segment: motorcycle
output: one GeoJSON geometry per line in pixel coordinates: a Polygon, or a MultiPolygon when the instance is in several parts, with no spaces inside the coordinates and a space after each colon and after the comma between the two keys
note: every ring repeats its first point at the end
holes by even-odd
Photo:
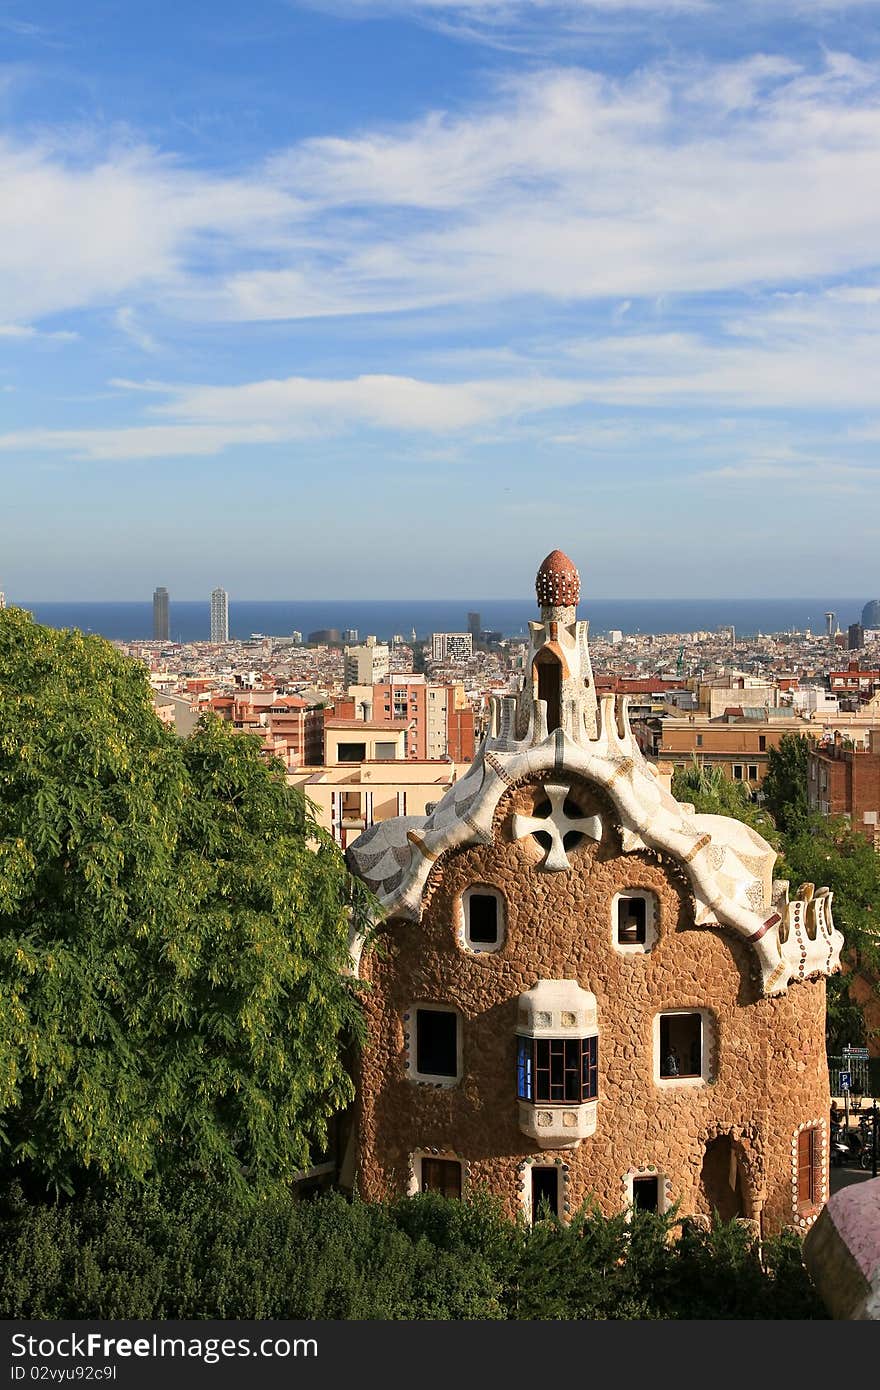
{"type": "Polygon", "coordinates": [[[830,1142],[830,1161],[832,1166],[840,1167],[847,1163],[858,1161],[864,1146],[858,1141],[858,1136],[847,1132],[841,1127],[836,1127],[831,1129],[830,1142]]]}

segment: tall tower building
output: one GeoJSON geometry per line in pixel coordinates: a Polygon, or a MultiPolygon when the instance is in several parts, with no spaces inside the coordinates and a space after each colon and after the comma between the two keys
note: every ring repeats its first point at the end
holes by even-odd
{"type": "Polygon", "coordinates": [[[170,637],[170,604],[168,590],[164,587],[158,587],[154,590],[153,601],[153,635],[155,640],[168,641],[170,637]]]}
{"type": "Polygon", "coordinates": [[[836,614],[833,612],[825,612],[826,635],[830,637],[834,635],[835,628],[836,614]]]}
{"type": "Polygon", "coordinates": [[[223,588],[217,587],[211,593],[211,642],[219,644],[228,642],[229,638],[228,611],[228,593],[223,588]]]}
{"type": "Polygon", "coordinates": [[[5,609],[6,605],[6,600],[5,593],[0,589],[0,610],[5,609]]]}

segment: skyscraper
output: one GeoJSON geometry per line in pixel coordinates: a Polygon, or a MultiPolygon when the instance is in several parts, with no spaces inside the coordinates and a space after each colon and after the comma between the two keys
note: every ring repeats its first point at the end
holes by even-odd
{"type": "Polygon", "coordinates": [[[154,592],[153,599],[153,635],[155,640],[168,641],[170,637],[169,595],[166,587],[157,587],[154,592]]]}
{"type": "Polygon", "coordinates": [[[226,643],[229,639],[228,614],[228,594],[223,588],[217,587],[211,592],[211,643],[226,643]]]}

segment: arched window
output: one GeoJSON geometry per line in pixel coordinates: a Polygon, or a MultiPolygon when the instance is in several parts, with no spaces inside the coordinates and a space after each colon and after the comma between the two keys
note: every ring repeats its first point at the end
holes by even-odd
{"type": "Polygon", "coordinates": [[[562,667],[558,659],[552,652],[542,649],[535,658],[534,668],[537,679],[537,698],[546,702],[548,734],[561,726],[562,667]]]}

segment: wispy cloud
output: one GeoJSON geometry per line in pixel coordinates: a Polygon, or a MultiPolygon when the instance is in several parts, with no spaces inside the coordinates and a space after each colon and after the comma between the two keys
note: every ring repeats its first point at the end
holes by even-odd
{"type": "Polygon", "coordinates": [[[816,71],[764,54],[736,64],[666,65],[616,80],[576,68],[529,73],[505,80],[475,109],[434,112],[411,124],[301,142],[238,177],[208,175],[151,149],[71,150],[60,146],[0,144],[0,301],[16,323],[79,306],[108,304],[135,323],[144,306],[193,319],[263,320],[373,314],[537,296],[563,305],[608,297],[623,301],[669,294],[696,294],[865,273],[874,265],[880,233],[880,68],[833,52],[816,71]]]}
{"type": "Polygon", "coordinates": [[[76,341],[79,335],[75,332],[67,330],[39,330],[32,325],[24,324],[0,323],[0,340],[5,339],[23,340],[42,339],[61,341],[76,341]]]}
{"type": "MultiPolygon", "coordinates": [[[[445,435],[504,418],[514,418],[576,403],[585,397],[583,382],[533,379],[441,384],[394,376],[365,376],[349,380],[293,379],[257,382],[236,387],[164,388],[171,399],[150,412],[173,418],[171,423],[147,423],[125,428],[26,430],[0,434],[0,452],[60,452],[76,459],[129,459],[212,454],[237,444],[264,445],[337,434],[359,428],[445,435]]],[[[134,389],[162,390],[158,383],[134,389]]],[[[130,387],[132,383],[116,382],[117,387],[130,387]]]]}
{"type": "Polygon", "coordinates": [[[115,318],[116,326],[137,346],[143,351],[153,355],[159,351],[159,345],[154,337],[139,324],[134,309],[130,306],[122,306],[116,311],[115,318]]]}
{"type": "MultiPolygon", "coordinates": [[[[787,411],[790,428],[822,411],[828,430],[831,419],[842,444],[871,440],[880,429],[876,359],[880,305],[828,294],[781,296],[768,307],[720,323],[711,339],[693,331],[656,332],[621,329],[591,337],[558,341],[514,355],[462,355],[470,367],[484,362],[493,369],[488,375],[454,375],[455,355],[447,355],[445,379],[388,373],[342,378],[296,376],[220,385],[188,385],[158,380],[112,379],[110,386],[142,403],[142,418],[127,428],[24,430],[0,435],[0,450],[63,452],[74,458],[127,458],[202,455],[244,443],[255,446],[366,431],[441,437],[465,436],[485,444],[487,428],[502,426],[522,438],[542,420],[541,437],[554,446],[630,451],[647,438],[656,446],[702,447],[737,460],[737,477],[745,466],[770,470],[763,476],[784,478],[795,465],[788,456],[754,456],[748,433],[767,432],[767,412],[787,411]],[[607,407],[629,413],[607,418],[607,407]]],[[[869,476],[856,462],[849,482],[869,476]]]]}
{"type": "Polygon", "coordinates": [[[727,489],[733,486],[751,488],[753,484],[769,484],[776,488],[781,484],[792,489],[799,494],[805,492],[840,493],[874,495],[880,483],[880,466],[858,465],[845,462],[833,457],[799,456],[793,453],[789,458],[757,457],[746,457],[734,464],[699,471],[692,476],[692,481],[702,486],[722,485],[727,489]]]}

